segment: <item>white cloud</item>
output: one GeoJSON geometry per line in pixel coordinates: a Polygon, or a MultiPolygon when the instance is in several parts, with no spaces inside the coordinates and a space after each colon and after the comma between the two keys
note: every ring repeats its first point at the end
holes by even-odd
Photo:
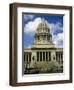
{"type": "MultiPolygon", "coordinates": [[[[35,19],[33,20],[35,21],[29,21],[26,25],[25,23],[24,32],[28,34],[32,34],[35,33],[36,30],[38,25],[41,21],[41,18],[39,17],[35,19]]],[[[63,31],[63,28],[60,22],[56,22],[58,23],[50,23],[48,24],[50,29],[50,32],[53,34],[57,32],[63,31]]]]}
{"type": "Polygon", "coordinates": [[[63,33],[58,33],[57,35],[53,35],[53,43],[54,43],[56,47],[58,47],[62,48],[63,46],[63,35],[64,37],[63,33]]]}
{"type": "Polygon", "coordinates": [[[58,23],[49,23],[50,32],[52,33],[53,37],[53,43],[54,43],[56,47],[63,48],[63,27],[60,22],[56,22],[58,23]],[[61,32],[62,30],[62,34],[61,32]],[[57,33],[58,32],[60,33],[57,33]],[[58,34],[55,34],[56,33],[58,34]]]}
{"type": "Polygon", "coordinates": [[[58,30],[58,32],[63,31],[63,28],[60,22],[56,22],[58,23],[49,23],[50,32],[53,34],[57,32],[58,30]]]}
{"type": "Polygon", "coordinates": [[[32,34],[35,33],[36,30],[38,25],[41,21],[41,18],[37,18],[33,21],[31,21],[26,24],[25,23],[24,32],[28,34],[32,34]]]}
{"type": "Polygon", "coordinates": [[[34,17],[34,15],[24,15],[24,19],[27,20],[32,20],[34,17]]]}
{"type": "MultiPolygon", "coordinates": [[[[54,43],[56,47],[63,47],[63,32],[62,33],[59,31],[63,31],[63,27],[62,26],[60,22],[55,22],[57,23],[50,23],[48,24],[50,29],[51,34],[52,32],[53,38],[53,43],[54,43]],[[56,34],[53,34],[57,32],[60,32],[56,34]]],[[[26,25],[25,23],[24,32],[30,35],[34,35],[34,34],[36,31],[38,25],[41,21],[41,18],[39,17],[37,18],[35,18],[34,21],[29,21],[26,25]]],[[[30,48],[32,46],[30,45],[27,47],[30,48]]]]}

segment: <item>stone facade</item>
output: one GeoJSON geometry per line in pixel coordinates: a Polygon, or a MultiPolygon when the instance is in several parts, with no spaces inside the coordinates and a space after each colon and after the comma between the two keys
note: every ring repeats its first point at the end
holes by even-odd
{"type": "Polygon", "coordinates": [[[63,72],[63,48],[56,48],[52,41],[52,36],[50,32],[50,28],[48,26],[47,20],[46,22],[43,18],[42,21],[38,26],[34,37],[35,37],[34,44],[33,42],[32,48],[28,48],[30,49],[26,48],[24,50],[24,74],[30,74],[45,73],[53,73],[57,72],[55,73],[59,72],[57,73],[63,72]]]}

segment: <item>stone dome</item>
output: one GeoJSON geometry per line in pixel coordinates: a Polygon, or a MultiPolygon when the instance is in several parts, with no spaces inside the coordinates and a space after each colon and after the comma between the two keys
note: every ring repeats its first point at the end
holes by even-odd
{"type": "Polygon", "coordinates": [[[49,30],[48,22],[46,20],[42,19],[41,20],[41,24],[40,22],[37,28],[37,29],[48,28],[49,30]]]}

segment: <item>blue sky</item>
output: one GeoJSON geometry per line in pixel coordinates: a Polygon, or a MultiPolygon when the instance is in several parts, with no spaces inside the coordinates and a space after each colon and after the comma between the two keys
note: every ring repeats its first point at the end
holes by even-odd
{"type": "Polygon", "coordinates": [[[24,48],[31,48],[34,41],[34,36],[36,29],[38,25],[41,21],[42,18],[46,20],[48,23],[51,31],[50,31],[53,36],[53,43],[54,43],[56,47],[63,47],[63,16],[61,15],[51,15],[37,14],[24,14],[23,17],[23,21],[24,35],[24,48]]]}

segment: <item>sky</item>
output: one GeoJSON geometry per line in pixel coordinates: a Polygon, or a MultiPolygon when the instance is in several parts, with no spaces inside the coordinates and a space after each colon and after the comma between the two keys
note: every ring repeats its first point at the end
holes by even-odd
{"type": "Polygon", "coordinates": [[[46,15],[42,14],[24,14],[23,17],[23,22],[24,36],[24,48],[31,48],[34,41],[34,36],[38,25],[41,21],[42,18],[47,21],[50,29],[50,31],[52,35],[52,40],[55,45],[55,47],[61,48],[60,47],[62,48],[63,46],[63,16],[61,15],[48,15],[44,14],[46,15]]]}

